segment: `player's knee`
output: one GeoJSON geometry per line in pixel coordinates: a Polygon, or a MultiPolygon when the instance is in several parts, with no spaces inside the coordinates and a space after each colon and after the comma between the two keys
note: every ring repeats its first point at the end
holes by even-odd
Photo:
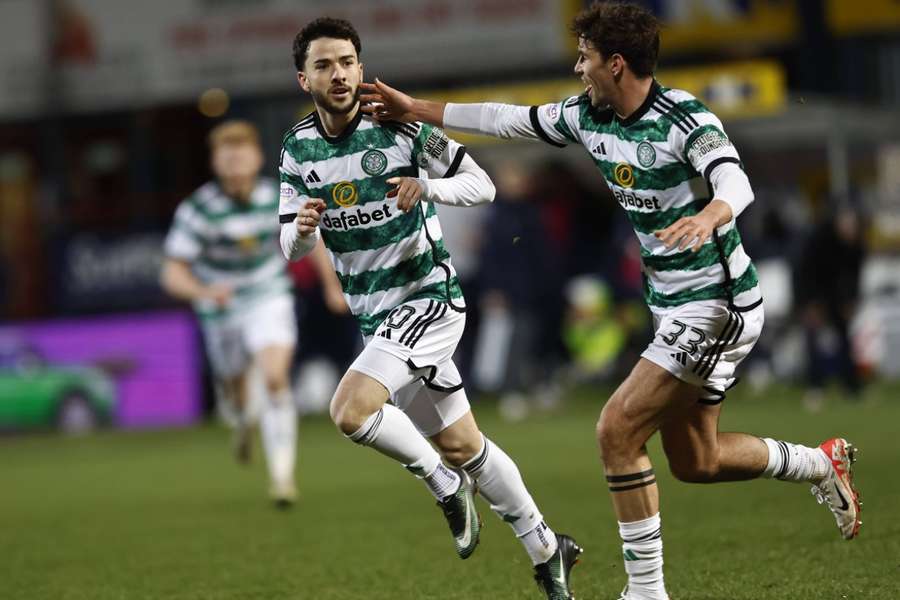
{"type": "Polygon", "coordinates": [[[265,384],[270,396],[275,396],[288,389],[289,382],[287,373],[267,373],[265,377],[265,384]]]}
{"type": "Polygon", "coordinates": [[[680,481],[690,483],[708,483],[716,481],[716,477],[718,473],[718,464],[713,460],[707,460],[696,457],[692,457],[687,459],[675,459],[669,458],[669,464],[670,470],[673,476],[680,481]]]}
{"type": "Polygon", "coordinates": [[[481,449],[481,439],[479,438],[474,440],[464,439],[454,439],[447,442],[443,442],[440,446],[440,452],[444,459],[453,466],[459,467],[471,460],[481,449]]]}
{"type": "Polygon", "coordinates": [[[360,429],[371,414],[365,414],[360,408],[361,403],[355,400],[355,396],[352,390],[345,390],[339,389],[335,394],[330,404],[329,410],[331,418],[335,425],[346,435],[351,435],[360,429]]]}
{"type": "Polygon", "coordinates": [[[620,453],[625,449],[626,443],[626,435],[622,428],[622,415],[617,405],[609,401],[602,411],[596,425],[596,437],[603,461],[620,453]]]}

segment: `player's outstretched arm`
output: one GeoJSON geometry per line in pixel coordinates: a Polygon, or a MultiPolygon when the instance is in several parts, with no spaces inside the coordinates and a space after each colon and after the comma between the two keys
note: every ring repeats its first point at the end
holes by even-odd
{"type": "Polygon", "coordinates": [[[388,85],[376,78],[374,83],[364,83],[360,85],[362,92],[360,98],[362,111],[381,121],[396,121],[408,123],[418,121],[441,127],[443,127],[444,102],[432,101],[414,98],[388,85]]]}
{"type": "Polygon", "coordinates": [[[477,103],[459,104],[425,100],[412,97],[376,79],[374,83],[362,83],[361,105],[364,112],[379,120],[409,122],[419,121],[466,133],[487,135],[503,138],[547,139],[544,131],[538,131],[535,116],[537,107],[533,107],[494,103],[477,103]]]}

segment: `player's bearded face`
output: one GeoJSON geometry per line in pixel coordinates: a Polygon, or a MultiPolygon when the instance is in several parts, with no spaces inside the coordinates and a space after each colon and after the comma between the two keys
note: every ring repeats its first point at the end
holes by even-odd
{"type": "Polygon", "coordinates": [[[351,41],[328,38],[321,38],[312,41],[309,48],[305,71],[301,75],[301,84],[312,96],[317,106],[332,114],[347,114],[358,104],[360,92],[359,85],[362,79],[363,67],[358,61],[356,50],[351,41]]]}
{"type": "Polygon", "coordinates": [[[311,94],[317,106],[321,107],[328,112],[334,114],[345,114],[351,111],[359,100],[360,91],[358,85],[351,86],[346,83],[336,83],[336,84],[324,90],[311,89],[311,94]]]}

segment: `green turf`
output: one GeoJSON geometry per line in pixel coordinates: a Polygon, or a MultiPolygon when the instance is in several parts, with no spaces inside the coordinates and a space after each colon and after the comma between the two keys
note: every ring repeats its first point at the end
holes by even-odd
{"type": "MultiPolygon", "coordinates": [[[[229,457],[227,432],[213,427],[171,432],[108,433],[80,440],[45,436],[0,438],[0,598],[69,600],[210,599],[538,599],[529,562],[508,528],[481,503],[485,524],[479,549],[467,562],[457,560],[445,523],[424,488],[403,469],[373,452],[346,441],[323,419],[308,419],[301,426],[300,503],[292,512],[278,513],[265,501],[265,476],[259,459],[249,470],[237,467],[229,457]]],[[[768,481],[708,486],[680,484],[667,475],[655,440],[651,447],[661,486],[667,581],[674,600],[712,600],[900,598],[900,451],[900,389],[884,388],[861,406],[835,402],[814,417],[803,412],[796,392],[785,390],[760,398],[730,397],[723,426],[812,444],[840,432],[862,448],[856,477],[865,499],[862,536],[852,543],[840,540],[830,514],[815,503],[806,486],[768,481]]],[[[551,527],[575,535],[587,552],[572,576],[579,599],[615,599],[624,583],[617,532],[594,449],[593,426],[603,395],[583,393],[578,401],[553,414],[540,414],[518,425],[501,422],[489,405],[479,411],[482,428],[516,459],[551,527]]]]}

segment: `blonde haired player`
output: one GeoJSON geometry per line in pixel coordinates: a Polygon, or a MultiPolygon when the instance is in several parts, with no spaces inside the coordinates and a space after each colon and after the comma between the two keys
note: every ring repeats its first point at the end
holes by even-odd
{"type": "MultiPolygon", "coordinates": [[[[297,437],[296,412],[289,384],[289,373],[297,336],[292,287],[286,272],[286,263],[279,250],[280,228],[274,217],[278,209],[278,183],[259,176],[264,160],[257,129],[249,122],[233,120],[216,126],[209,135],[212,170],[217,178],[200,187],[179,205],[165,243],[165,258],[160,279],[165,290],[174,297],[191,302],[200,321],[218,393],[232,403],[238,415],[235,436],[235,452],[241,463],[250,460],[250,395],[255,388],[249,384],[251,368],[258,368],[264,381],[264,394],[260,409],[260,429],[270,480],[270,496],[278,506],[287,507],[296,500],[294,473],[297,437]]],[[[340,308],[343,302],[333,271],[322,271],[329,306],[340,308]],[[337,296],[327,293],[337,286],[337,296]]],[[[324,256],[320,247],[315,264],[321,267],[324,256]]]]}

